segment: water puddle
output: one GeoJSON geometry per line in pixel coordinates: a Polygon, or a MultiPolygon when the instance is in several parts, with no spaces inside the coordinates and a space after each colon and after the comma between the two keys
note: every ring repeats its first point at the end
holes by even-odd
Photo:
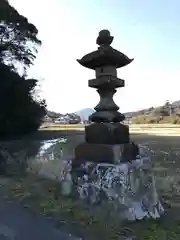
{"type": "Polygon", "coordinates": [[[46,151],[53,146],[58,143],[66,143],[67,139],[63,138],[58,138],[60,139],[47,140],[46,142],[46,140],[42,142],[42,145],[39,151],[39,156],[43,156],[43,154],[46,154],[46,151]]]}
{"type": "Polygon", "coordinates": [[[30,161],[28,165],[28,170],[33,173],[45,176],[46,177],[58,180],[61,178],[61,170],[63,166],[62,165],[64,154],[63,154],[65,150],[63,149],[67,148],[66,143],[67,145],[67,139],[65,138],[60,138],[58,139],[50,140],[42,142],[42,145],[37,156],[33,159],[35,160],[30,161]]]}
{"type": "Polygon", "coordinates": [[[64,168],[64,159],[68,160],[72,158],[74,154],[74,150],[77,145],[84,140],[83,136],[65,136],[54,139],[48,140],[27,140],[21,141],[23,140],[17,140],[9,142],[4,142],[0,143],[0,173],[14,175],[24,174],[28,171],[37,174],[44,175],[47,177],[59,179],[62,174],[62,168],[64,168]]]}
{"type": "Polygon", "coordinates": [[[28,164],[28,171],[37,174],[54,179],[59,180],[61,180],[63,176],[63,172],[64,170],[67,166],[69,160],[71,160],[74,154],[74,148],[81,142],[81,138],[79,139],[75,139],[70,137],[68,138],[61,138],[50,140],[43,141],[41,142],[41,146],[37,155],[33,158],[29,159],[28,164]]]}

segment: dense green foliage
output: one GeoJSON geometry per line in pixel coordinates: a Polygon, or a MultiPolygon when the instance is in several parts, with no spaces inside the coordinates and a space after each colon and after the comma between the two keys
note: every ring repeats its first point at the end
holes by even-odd
{"type": "Polygon", "coordinates": [[[57,113],[53,111],[47,111],[47,116],[53,120],[54,120],[62,116],[62,114],[61,113],[57,113]]]}
{"type": "Polygon", "coordinates": [[[41,44],[41,41],[37,37],[38,31],[34,25],[28,22],[27,18],[19,14],[14,7],[13,7],[5,0],[1,0],[0,3],[0,61],[16,69],[21,65],[25,69],[31,65],[36,56],[37,46],[41,44]]]}
{"type": "Polygon", "coordinates": [[[27,18],[21,15],[5,0],[1,0],[0,3],[0,106],[1,110],[0,121],[0,137],[14,136],[20,134],[29,133],[38,129],[44,116],[46,113],[46,105],[44,100],[40,101],[34,100],[33,91],[37,83],[37,80],[25,78],[26,74],[26,70],[33,62],[35,58],[36,48],[41,43],[37,36],[38,31],[34,25],[28,22],[27,18]],[[23,72],[20,76],[19,72],[23,72]]]}
{"type": "Polygon", "coordinates": [[[9,69],[9,67],[3,64],[0,64],[0,72],[1,76],[0,87],[0,106],[1,110],[0,121],[0,136],[19,134],[27,133],[36,130],[41,125],[41,120],[46,113],[44,101],[38,102],[33,98],[31,92],[34,88],[36,84],[36,81],[32,79],[26,80],[22,77],[21,77],[16,73],[9,69]]]}

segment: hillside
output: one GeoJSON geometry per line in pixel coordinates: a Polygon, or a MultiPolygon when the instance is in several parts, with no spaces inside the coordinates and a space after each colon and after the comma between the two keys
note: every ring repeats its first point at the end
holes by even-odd
{"type": "Polygon", "coordinates": [[[124,114],[126,118],[131,120],[132,122],[137,124],[140,123],[180,123],[180,100],[176,101],[171,103],[167,101],[163,106],[155,107],[151,107],[147,109],[142,109],[138,111],[124,113],[124,114]]]}
{"type": "Polygon", "coordinates": [[[80,123],[81,121],[80,117],[76,114],[75,113],[71,113],[63,114],[52,111],[47,111],[47,114],[44,120],[46,121],[50,121],[51,123],[51,121],[55,122],[56,120],[56,122],[69,123],[80,123]]]}
{"type": "Polygon", "coordinates": [[[180,108],[180,100],[176,101],[175,101],[171,103],[167,102],[162,106],[156,107],[152,107],[145,109],[143,109],[136,111],[124,113],[125,116],[128,117],[135,117],[143,114],[147,115],[152,114],[152,113],[157,111],[157,110],[159,111],[161,109],[166,109],[164,108],[168,109],[166,110],[171,109],[173,114],[179,114],[180,108]]]}
{"type": "Polygon", "coordinates": [[[72,117],[73,118],[80,118],[82,122],[83,121],[88,121],[89,116],[94,112],[94,109],[90,108],[86,108],[82,109],[74,113],[71,113],[63,114],[51,111],[47,111],[47,116],[52,119],[55,119],[64,117],[68,115],[72,117]]]}
{"type": "MultiPolygon", "coordinates": [[[[155,107],[151,107],[146,109],[142,109],[137,111],[128,112],[124,113],[125,117],[131,121],[135,123],[166,123],[164,122],[180,123],[180,100],[178,100],[171,103],[167,101],[163,106],[155,107]]],[[[67,115],[71,117],[71,119],[78,118],[80,118],[82,122],[83,121],[87,121],[89,117],[95,110],[91,108],[85,108],[80,110],[75,112],[76,113],[63,114],[50,111],[47,112],[47,116],[51,118],[51,119],[55,119],[67,116],[67,115]]]]}

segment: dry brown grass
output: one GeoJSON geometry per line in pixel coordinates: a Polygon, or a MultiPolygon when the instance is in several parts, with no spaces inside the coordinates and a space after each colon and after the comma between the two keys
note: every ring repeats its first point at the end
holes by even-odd
{"type": "Polygon", "coordinates": [[[82,239],[103,239],[107,240],[112,239],[122,239],[126,235],[136,236],[138,240],[180,240],[180,177],[179,173],[180,165],[180,145],[178,137],[151,137],[134,135],[132,138],[138,143],[149,146],[154,162],[154,170],[156,177],[158,191],[165,207],[168,209],[168,214],[160,219],[155,221],[151,220],[145,220],[140,222],[130,223],[120,223],[117,215],[110,204],[104,203],[104,207],[89,207],[74,199],[61,196],[59,183],[54,181],[41,178],[36,174],[30,174],[20,179],[16,178],[11,179],[3,184],[2,185],[3,192],[5,196],[12,200],[18,201],[32,209],[45,215],[56,218],[59,225],[60,226],[66,229],[71,229],[75,234],[85,237],[82,239]]]}

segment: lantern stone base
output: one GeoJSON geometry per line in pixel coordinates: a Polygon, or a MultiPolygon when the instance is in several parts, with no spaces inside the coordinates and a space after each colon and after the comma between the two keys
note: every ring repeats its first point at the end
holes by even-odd
{"type": "Polygon", "coordinates": [[[93,123],[88,126],[85,127],[85,139],[87,143],[94,144],[122,144],[129,143],[129,127],[126,125],[119,123],[93,123]]]}
{"type": "Polygon", "coordinates": [[[113,145],[107,144],[92,144],[84,142],[84,143],[79,144],[75,149],[75,156],[73,161],[73,165],[74,167],[78,166],[86,161],[90,162],[101,163],[108,163],[117,164],[120,162],[124,162],[131,161],[135,159],[137,154],[138,154],[137,150],[132,143],[120,144],[113,145]]]}
{"type": "Polygon", "coordinates": [[[155,181],[152,168],[152,162],[150,157],[145,153],[145,154],[141,151],[139,156],[136,157],[133,161],[116,164],[100,163],[96,164],[88,161],[82,164],[81,165],[78,170],[72,169],[72,177],[79,195],[80,199],[89,203],[90,204],[100,204],[104,202],[110,203],[112,207],[111,211],[118,215],[122,220],[128,220],[132,221],[147,218],[151,218],[155,219],[160,217],[164,213],[164,209],[159,200],[158,195],[156,190],[155,181]]]}

